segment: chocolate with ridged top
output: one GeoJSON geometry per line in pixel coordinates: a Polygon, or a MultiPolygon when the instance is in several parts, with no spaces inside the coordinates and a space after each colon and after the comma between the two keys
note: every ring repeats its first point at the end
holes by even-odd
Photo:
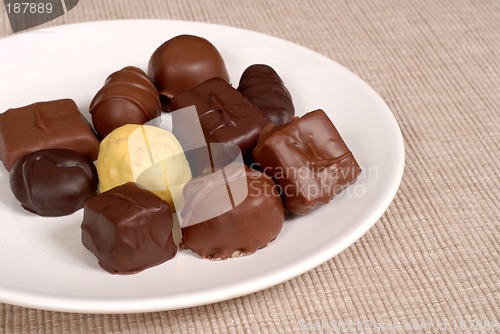
{"type": "Polygon", "coordinates": [[[243,73],[240,79],[238,90],[264,113],[275,125],[279,125],[290,122],[291,118],[295,115],[295,110],[290,93],[280,77],[272,67],[264,64],[255,64],[248,67],[243,73]]]}
{"type": "Polygon", "coordinates": [[[251,169],[238,162],[224,167],[224,175],[221,170],[214,173],[196,178],[188,182],[184,188],[185,204],[183,212],[186,212],[182,225],[183,240],[180,247],[190,249],[205,259],[220,260],[250,254],[263,247],[276,238],[282,229],[284,218],[284,209],[280,198],[272,179],[261,172],[251,169]]]}
{"type": "Polygon", "coordinates": [[[61,148],[74,150],[92,159],[96,159],[99,151],[99,141],[88,123],[79,111],[75,102],[71,98],[51,101],[39,102],[19,108],[10,109],[0,115],[0,158],[8,171],[19,158],[29,153],[48,148],[61,148]]]}
{"type": "Polygon", "coordinates": [[[173,222],[168,203],[151,192],[140,187],[134,183],[129,182],[100,194],[90,199],[85,203],[83,221],[81,226],[82,232],[82,244],[97,257],[100,266],[107,271],[114,274],[133,274],[164,262],[174,257],[177,251],[177,247],[173,241],[172,230],[173,222]]]}
{"type": "Polygon", "coordinates": [[[166,111],[168,111],[168,101],[177,94],[190,89],[213,77],[219,77],[229,83],[229,76],[223,59],[218,50],[207,40],[201,37],[190,35],[179,35],[167,41],[157,48],[152,55],[149,61],[148,68],[148,75],[154,83],[160,95],[166,103],[166,111]]]}
{"type": "Polygon", "coordinates": [[[97,93],[90,105],[89,111],[92,117],[92,122],[97,133],[103,138],[115,129],[126,124],[143,124],[161,115],[161,106],[158,93],[156,89],[144,71],[131,65],[111,74],[106,80],[104,85],[97,93]]]}
{"type": "Polygon", "coordinates": [[[72,150],[62,149],[46,149],[31,153],[18,160],[11,169],[9,179],[12,192],[26,210],[44,216],[61,216],[70,214],[82,208],[86,200],[97,194],[98,181],[97,172],[92,160],[72,150]]]}
{"type": "Polygon", "coordinates": [[[229,143],[237,145],[240,149],[245,163],[250,164],[253,162],[252,152],[254,148],[261,130],[270,123],[260,110],[251,103],[239,92],[222,79],[218,78],[214,78],[206,81],[192,89],[175,96],[172,100],[172,104],[173,110],[195,105],[199,116],[200,123],[206,139],[207,143],[229,143]]]}
{"type": "Polygon", "coordinates": [[[319,109],[305,115],[300,118],[296,117],[292,118],[291,122],[278,127],[271,125],[263,129],[259,137],[259,141],[253,153],[258,167],[264,172],[272,177],[280,190],[285,208],[292,214],[303,215],[330,201],[335,195],[351,184],[355,182],[361,170],[352,153],[345,144],[337,130],[323,110],[319,109]]]}

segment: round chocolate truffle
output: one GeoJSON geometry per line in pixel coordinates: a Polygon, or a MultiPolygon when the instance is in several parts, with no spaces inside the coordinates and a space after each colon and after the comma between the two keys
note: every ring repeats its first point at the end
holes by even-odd
{"type": "Polygon", "coordinates": [[[129,66],[111,74],[106,80],[104,85],[98,92],[92,101],[89,110],[92,118],[92,122],[97,133],[103,138],[115,129],[126,124],[143,124],[155,118],[160,116],[161,108],[158,92],[144,71],[136,67],[129,66]]]}
{"type": "Polygon", "coordinates": [[[282,124],[288,123],[295,114],[295,108],[290,93],[284,84],[281,78],[272,67],[264,64],[255,64],[248,67],[243,73],[240,79],[238,90],[251,102],[261,110],[268,119],[278,126],[282,124]]]}
{"type": "Polygon", "coordinates": [[[223,58],[215,47],[207,40],[198,36],[188,35],[179,35],[167,41],[155,50],[149,61],[148,70],[148,75],[154,83],[160,95],[167,100],[184,91],[192,88],[205,81],[214,77],[220,77],[229,83],[229,76],[223,58]]]}
{"type": "Polygon", "coordinates": [[[61,216],[70,214],[83,207],[85,201],[97,194],[98,183],[97,172],[92,160],[72,150],[64,149],[45,149],[28,154],[16,162],[10,172],[10,185],[14,195],[25,209],[42,216],[61,216]]]}
{"type": "Polygon", "coordinates": [[[96,164],[100,185],[100,191],[103,192],[128,182],[135,182],[154,193],[169,203],[171,210],[175,209],[174,199],[182,190],[181,185],[191,179],[191,173],[188,162],[181,145],[173,134],[168,131],[158,127],[146,125],[127,124],[116,129],[101,142],[99,155],[96,164]]]}
{"type": "Polygon", "coordinates": [[[281,200],[274,183],[269,176],[238,163],[233,163],[214,173],[196,178],[187,183],[184,189],[185,205],[183,209],[182,231],[183,239],[180,247],[190,249],[205,259],[218,260],[251,254],[257,250],[266,246],[277,237],[281,230],[284,222],[284,209],[281,200]]]}

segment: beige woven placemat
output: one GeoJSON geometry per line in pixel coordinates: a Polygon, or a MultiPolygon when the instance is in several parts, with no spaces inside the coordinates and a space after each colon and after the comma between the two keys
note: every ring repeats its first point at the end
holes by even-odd
{"type": "MultiPolygon", "coordinates": [[[[369,83],[386,101],[395,114],[403,132],[407,153],[405,176],[398,194],[386,213],[366,235],[351,247],[323,265],[295,279],[255,294],[216,304],[182,310],[144,314],[108,315],[64,314],[0,304],[0,333],[204,333],[367,332],[456,332],[474,326],[487,332],[495,332],[488,323],[500,322],[500,203],[500,157],[500,2],[496,0],[345,1],[335,0],[300,1],[160,0],[143,1],[125,0],[81,0],[77,7],[65,15],[43,26],[104,19],[142,18],[181,19],[203,21],[247,28],[287,39],[322,53],[349,68],[369,83]]],[[[0,36],[11,35],[4,7],[0,11],[0,36]]]]}

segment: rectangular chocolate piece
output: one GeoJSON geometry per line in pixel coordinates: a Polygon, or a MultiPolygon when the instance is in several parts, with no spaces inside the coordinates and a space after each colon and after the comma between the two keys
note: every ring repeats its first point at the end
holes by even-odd
{"type": "Polygon", "coordinates": [[[54,148],[71,149],[94,160],[98,157],[99,141],[88,123],[80,112],[74,101],[70,99],[43,102],[39,102],[23,107],[9,109],[0,115],[0,157],[6,169],[10,170],[16,161],[27,154],[43,149],[54,148]]]}
{"type": "Polygon", "coordinates": [[[259,109],[252,104],[239,92],[221,78],[212,78],[199,85],[192,89],[179,94],[174,97],[171,102],[172,109],[175,110],[195,105],[199,118],[207,143],[229,143],[237,145],[240,149],[244,160],[247,164],[253,162],[252,152],[256,144],[260,131],[270,122],[259,109]]]}
{"type": "Polygon", "coordinates": [[[339,192],[351,184],[355,182],[361,170],[352,153],[345,144],[335,127],[323,110],[317,110],[307,114],[300,118],[294,116],[290,123],[279,126],[270,125],[261,132],[258,143],[253,154],[258,166],[262,171],[271,176],[280,189],[285,208],[293,214],[303,215],[328,202],[339,192]]]}
{"type": "Polygon", "coordinates": [[[81,227],[82,233],[82,244],[97,257],[100,266],[111,273],[129,274],[136,273],[148,268],[159,264],[173,258],[177,251],[177,247],[173,240],[172,232],[173,222],[168,203],[150,191],[142,188],[132,181],[111,189],[87,200],[84,206],[84,214],[81,227]]]}

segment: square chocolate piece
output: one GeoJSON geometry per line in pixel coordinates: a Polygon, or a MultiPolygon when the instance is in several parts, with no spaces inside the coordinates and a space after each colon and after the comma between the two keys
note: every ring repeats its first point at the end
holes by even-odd
{"type": "Polygon", "coordinates": [[[352,153],[345,144],[335,127],[324,111],[320,109],[309,113],[300,118],[294,116],[290,123],[279,126],[269,125],[261,132],[258,143],[253,153],[258,167],[264,172],[272,177],[279,189],[285,208],[292,214],[303,215],[330,201],[335,195],[351,184],[355,182],[361,170],[352,153]]]}
{"type": "Polygon", "coordinates": [[[82,231],[82,242],[97,258],[101,267],[111,273],[128,274],[136,273],[148,268],[159,264],[173,258],[177,251],[177,247],[173,240],[172,232],[173,222],[168,203],[150,191],[139,187],[134,182],[129,182],[100,194],[86,201],[84,208],[84,215],[81,227],[82,231]]]}
{"type": "Polygon", "coordinates": [[[229,143],[237,145],[240,149],[245,163],[249,164],[253,162],[252,152],[256,144],[260,131],[270,122],[259,109],[255,106],[237,90],[222,79],[217,77],[208,80],[192,89],[179,94],[174,97],[171,102],[172,109],[175,110],[195,105],[199,118],[207,143],[229,143]]]}
{"type": "Polygon", "coordinates": [[[8,171],[18,159],[30,153],[43,149],[56,148],[73,150],[94,160],[98,157],[99,141],[88,123],[80,112],[74,101],[70,99],[39,102],[23,107],[9,109],[0,115],[0,158],[8,171]]]}

